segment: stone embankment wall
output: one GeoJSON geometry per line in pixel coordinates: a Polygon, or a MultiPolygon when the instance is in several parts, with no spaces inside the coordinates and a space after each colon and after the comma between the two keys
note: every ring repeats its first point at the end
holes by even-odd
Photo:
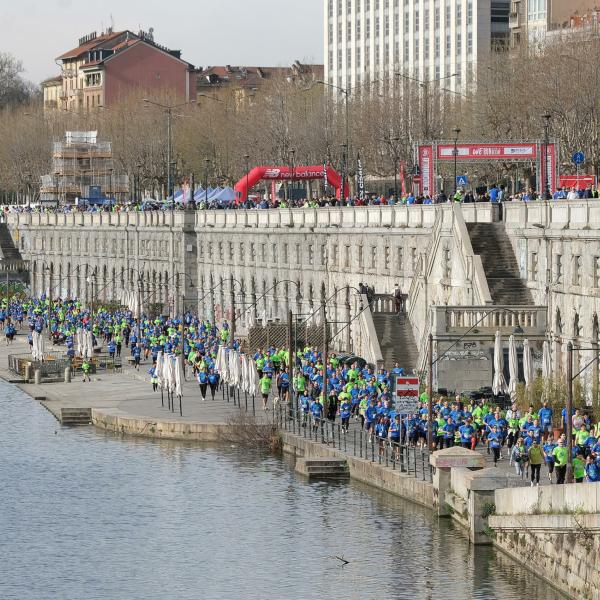
{"type": "Polygon", "coordinates": [[[600,598],[600,487],[597,483],[495,490],[496,514],[489,517],[489,525],[495,546],[573,599],[596,600],[600,598]]]}
{"type": "Polygon", "coordinates": [[[329,446],[300,437],[286,431],[282,432],[283,448],[284,452],[299,458],[324,458],[328,457],[347,460],[351,477],[364,483],[417,503],[428,508],[433,508],[434,502],[433,484],[421,479],[401,474],[400,472],[371,461],[352,456],[329,446]]]}

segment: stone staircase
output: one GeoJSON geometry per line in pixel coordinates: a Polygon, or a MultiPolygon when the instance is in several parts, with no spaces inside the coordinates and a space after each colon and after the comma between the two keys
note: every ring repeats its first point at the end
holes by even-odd
{"type": "Polygon", "coordinates": [[[91,408],[60,408],[60,421],[62,425],[76,426],[79,425],[87,425],[91,424],[92,417],[91,412],[91,408]]]}
{"type": "Polygon", "coordinates": [[[408,375],[417,367],[418,359],[418,349],[414,339],[412,328],[407,317],[403,314],[387,313],[373,313],[373,320],[384,362],[384,367],[389,370],[393,368],[397,361],[408,375]]]}
{"type": "Polygon", "coordinates": [[[520,277],[518,263],[512,245],[505,232],[503,223],[469,223],[467,225],[474,253],[480,256],[482,261],[492,299],[495,305],[533,305],[533,298],[524,281],[520,277]]]}
{"type": "Polygon", "coordinates": [[[22,258],[18,249],[15,245],[6,223],[0,223],[0,260],[5,261],[17,260],[21,262],[22,258]]]}
{"type": "Polygon", "coordinates": [[[349,478],[349,468],[346,459],[322,458],[298,458],[296,462],[295,471],[305,476],[310,480],[315,479],[335,479],[337,480],[349,478]]]}

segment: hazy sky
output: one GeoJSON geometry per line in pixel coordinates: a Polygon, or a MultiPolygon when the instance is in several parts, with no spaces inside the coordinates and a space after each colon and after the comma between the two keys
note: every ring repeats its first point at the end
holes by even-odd
{"type": "Polygon", "coordinates": [[[23,61],[27,79],[38,82],[59,72],[54,60],[59,55],[76,46],[80,37],[95,30],[99,32],[114,22],[114,29],[146,30],[153,26],[156,42],[174,49],[182,49],[182,58],[197,66],[205,66],[223,64],[273,66],[288,65],[294,60],[323,63],[323,0],[100,0],[96,2],[81,0],[0,0],[0,51],[9,52],[23,61]]]}

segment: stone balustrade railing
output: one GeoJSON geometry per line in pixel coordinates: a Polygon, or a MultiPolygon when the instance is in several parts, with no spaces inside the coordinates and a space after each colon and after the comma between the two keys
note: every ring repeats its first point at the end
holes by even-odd
{"type": "MultiPolygon", "coordinates": [[[[8,213],[8,222],[17,225],[54,226],[180,227],[213,228],[340,228],[382,228],[395,229],[418,228],[431,229],[434,225],[437,211],[452,211],[452,204],[435,205],[339,207],[281,209],[177,211],[103,212],[94,213],[78,212],[61,213],[8,213]]],[[[495,220],[497,207],[487,203],[461,206],[465,222],[491,222],[495,220]]]]}
{"type": "Polygon", "coordinates": [[[504,218],[507,229],[526,229],[535,227],[539,229],[574,230],[597,230],[600,223],[600,201],[596,199],[569,201],[563,200],[543,202],[508,202],[503,204],[504,218]]]}
{"type": "Polygon", "coordinates": [[[468,330],[475,327],[474,334],[493,334],[498,330],[504,333],[512,333],[516,327],[520,327],[525,334],[536,335],[544,335],[546,330],[547,316],[547,307],[513,306],[455,306],[451,307],[443,306],[437,306],[432,308],[433,316],[433,332],[435,337],[441,337],[450,335],[463,334],[468,330]]]}

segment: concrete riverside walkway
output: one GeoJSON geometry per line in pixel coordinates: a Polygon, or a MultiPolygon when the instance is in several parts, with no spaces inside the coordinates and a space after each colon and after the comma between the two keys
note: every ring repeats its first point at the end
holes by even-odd
{"type": "MultiPolygon", "coordinates": [[[[62,408],[91,408],[94,416],[103,415],[125,419],[129,418],[150,423],[226,426],[231,418],[239,414],[240,409],[231,402],[224,401],[222,392],[218,391],[213,402],[210,398],[210,389],[206,401],[202,402],[198,385],[189,368],[186,380],[183,384],[183,418],[179,414],[179,402],[175,397],[175,412],[168,411],[166,392],[164,398],[165,407],[161,407],[161,391],[153,393],[148,372],[152,361],[141,362],[139,372],[127,364],[128,350],[123,350],[123,373],[102,372],[91,376],[91,382],[83,382],[81,374],[74,377],[70,383],[44,383],[40,385],[21,383],[15,384],[29,395],[42,401],[45,407],[58,417],[62,408]]],[[[0,347],[0,377],[8,381],[15,381],[21,378],[8,369],[8,354],[30,354],[24,328],[9,347],[4,342],[0,347]]],[[[256,415],[260,422],[269,423],[270,413],[263,412],[261,398],[256,398],[256,415]]],[[[53,349],[59,354],[64,354],[65,346],[57,346],[53,349]]],[[[252,415],[252,398],[248,397],[248,407],[252,415]]],[[[245,396],[241,393],[241,403],[245,409],[245,396]]],[[[52,347],[47,354],[52,354],[52,347]]]]}
{"type": "MultiPolygon", "coordinates": [[[[214,400],[201,401],[199,388],[189,368],[186,381],[183,385],[183,418],[179,414],[179,404],[176,398],[176,412],[171,412],[166,408],[167,398],[164,394],[165,407],[161,407],[160,391],[153,393],[147,371],[151,365],[151,361],[143,361],[138,371],[126,363],[130,353],[128,349],[123,349],[123,373],[101,373],[91,376],[91,382],[83,383],[81,375],[73,378],[71,383],[17,384],[19,388],[34,398],[43,398],[42,403],[58,418],[62,408],[91,408],[95,419],[100,421],[97,425],[102,426],[102,419],[111,418],[110,428],[128,433],[149,435],[148,428],[162,424],[162,431],[155,437],[164,437],[170,429],[169,437],[192,439],[188,429],[181,429],[182,425],[205,427],[195,439],[215,440],[219,437],[209,426],[226,427],[230,419],[240,414],[240,409],[231,402],[224,401],[222,392],[218,391],[214,400]],[[131,428],[122,426],[126,420],[132,421],[131,428]]],[[[30,354],[24,327],[10,346],[0,345],[0,377],[10,381],[19,378],[7,368],[7,354],[30,354]]],[[[256,421],[266,424],[272,422],[272,405],[270,399],[268,412],[263,412],[261,397],[255,397],[256,421]]],[[[503,459],[497,464],[500,471],[515,473],[514,467],[509,466],[508,449],[503,447],[503,459]]],[[[477,449],[486,459],[486,466],[493,466],[493,458],[481,444],[477,449]]],[[[547,468],[543,464],[539,485],[548,485],[547,468]]],[[[350,434],[361,426],[353,419],[350,424],[350,434]]],[[[65,350],[64,346],[55,346],[56,353],[63,354],[65,350]]],[[[252,415],[252,398],[248,396],[248,412],[252,415]]],[[[241,405],[245,410],[245,396],[241,394],[241,405]]],[[[524,478],[521,485],[530,485],[529,480],[524,478]]]]}

